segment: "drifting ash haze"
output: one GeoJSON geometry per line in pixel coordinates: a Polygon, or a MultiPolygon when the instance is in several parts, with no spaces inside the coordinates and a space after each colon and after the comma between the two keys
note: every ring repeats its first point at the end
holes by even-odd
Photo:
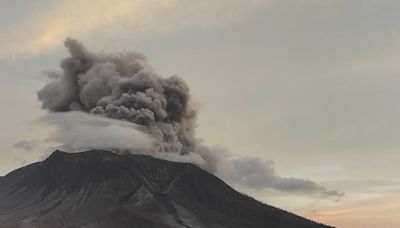
{"type": "Polygon", "coordinates": [[[206,146],[195,134],[196,125],[197,109],[191,99],[189,86],[179,76],[160,77],[148,63],[144,55],[136,52],[127,52],[109,53],[103,52],[95,53],[87,50],[79,41],[69,38],[64,43],[71,55],[61,62],[62,72],[48,75],[53,80],[38,92],[38,96],[43,108],[52,112],[41,120],[57,125],[58,129],[52,140],[72,152],[94,149],[104,149],[123,152],[147,154],[167,160],[193,163],[233,184],[255,189],[270,188],[281,191],[292,192],[299,192],[324,196],[342,197],[343,193],[336,191],[330,191],[309,180],[280,177],[273,168],[271,162],[265,162],[253,157],[238,156],[225,150],[206,146]]]}

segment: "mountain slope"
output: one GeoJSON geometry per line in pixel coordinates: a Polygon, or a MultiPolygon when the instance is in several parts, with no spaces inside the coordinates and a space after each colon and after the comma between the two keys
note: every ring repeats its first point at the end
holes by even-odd
{"type": "Polygon", "coordinates": [[[35,163],[14,171],[0,179],[0,227],[38,227],[42,228],[69,227],[114,227],[167,228],[259,228],[272,227],[287,228],[318,228],[327,227],[264,204],[239,193],[214,176],[191,164],[170,162],[142,155],[120,155],[105,151],[91,151],[73,154],[57,151],[43,162],[35,163]]]}

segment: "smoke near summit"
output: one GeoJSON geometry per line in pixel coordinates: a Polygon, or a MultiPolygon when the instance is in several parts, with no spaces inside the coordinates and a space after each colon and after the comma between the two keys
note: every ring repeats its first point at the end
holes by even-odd
{"type": "Polygon", "coordinates": [[[194,134],[196,111],[189,103],[190,98],[188,85],[176,75],[164,79],[153,71],[146,61],[146,57],[141,54],[132,52],[108,54],[104,53],[94,53],[87,51],[83,45],[76,40],[66,39],[65,44],[71,56],[63,60],[61,64],[63,72],[59,79],[54,81],[43,88],[38,94],[44,108],[54,112],[82,111],[115,119],[121,119],[145,126],[145,131],[160,140],[159,150],[167,152],[178,152],[183,154],[191,152],[196,148],[196,139],[194,134]]]}
{"type": "Polygon", "coordinates": [[[222,149],[208,147],[196,135],[196,127],[197,109],[190,96],[190,88],[183,79],[177,76],[163,77],[156,73],[143,54],[132,52],[123,52],[113,53],[88,51],[78,40],[68,38],[64,43],[70,55],[61,62],[62,72],[50,74],[51,82],[43,87],[38,93],[38,97],[42,104],[42,108],[54,113],[44,119],[48,122],[55,123],[60,126],[56,134],[57,141],[67,147],[75,144],[74,150],[80,150],[80,146],[89,145],[89,149],[106,149],[136,153],[144,153],[168,160],[190,162],[233,183],[257,189],[266,187],[281,191],[292,192],[296,191],[308,194],[317,194],[323,196],[343,197],[342,192],[328,190],[309,180],[282,177],[277,174],[269,162],[257,162],[257,158],[238,156],[222,149]],[[135,148],[132,144],[139,145],[141,141],[146,141],[145,146],[135,148]],[[118,126],[105,129],[100,126],[118,126]],[[127,145],[121,142],[133,141],[127,145]],[[109,119],[119,120],[117,123],[109,119]],[[122,124],[129,121],[128,125],[122,124]]]}
{"type": "MultiPolygon", "coordinates": [[[[147,62],[143,54],[132,52],[108,53],[94,53],[87,50],[79,41],[70,38],[65,41],[65,45],[69,51],[70,56],[61,62],[62,75],[55,75],[57,79],[53,81],[38,92],[39,99],[42,103],[42,107],[52,112],[59,112],[80,111],[109,118],[128,121],[140,125],[142,130],[154,138],[156,143],[155,151],[160,152],[177,153],[182,155],[192,153],[199,153],[204,160],[208,159],[200,142],[195,135],[196,108],[191,103],[188,85],[178,75],[164,78],[157,74],[147,62]]],[[[207,169],[213,171],[214,167],[208,165],[207,169]]]]}

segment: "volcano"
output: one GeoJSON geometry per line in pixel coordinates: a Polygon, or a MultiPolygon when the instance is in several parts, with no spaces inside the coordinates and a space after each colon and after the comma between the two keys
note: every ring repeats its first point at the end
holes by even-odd
{"type": "Polygon", "coordinates": [[[60,151],[56,151],[45,160],[16,170],[0,178],[0,228],[30,227],[45,228],[104,228],[130,228],[134,227],[143,228],[287,228],[320,228],[329,227],[306,219],[257,201],[236,191],[216,177],[192,164],[171,162],[144,155],[118,154],[112,152],[97,150],[78,153],[68,153],[60,151]]]}

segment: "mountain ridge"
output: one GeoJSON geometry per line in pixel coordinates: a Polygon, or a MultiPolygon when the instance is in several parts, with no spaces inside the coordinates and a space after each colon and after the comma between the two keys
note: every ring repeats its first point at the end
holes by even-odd
{"type": "Polygon", "coordinates": [[[34,163],[11,172],[0,179],[0,228],[33,227],[41,228],[52,227],[120,227],[177,228],[262,228],[267,227],[316,228],[329,227],[306,219],[255,200],[238,192],[218,178],[192,164],[167,161],[144,155],[118,154],[101,150],[94,150],[86,152],[71,153],[56,151],[45,160],[41,162],[34,163]]]}

